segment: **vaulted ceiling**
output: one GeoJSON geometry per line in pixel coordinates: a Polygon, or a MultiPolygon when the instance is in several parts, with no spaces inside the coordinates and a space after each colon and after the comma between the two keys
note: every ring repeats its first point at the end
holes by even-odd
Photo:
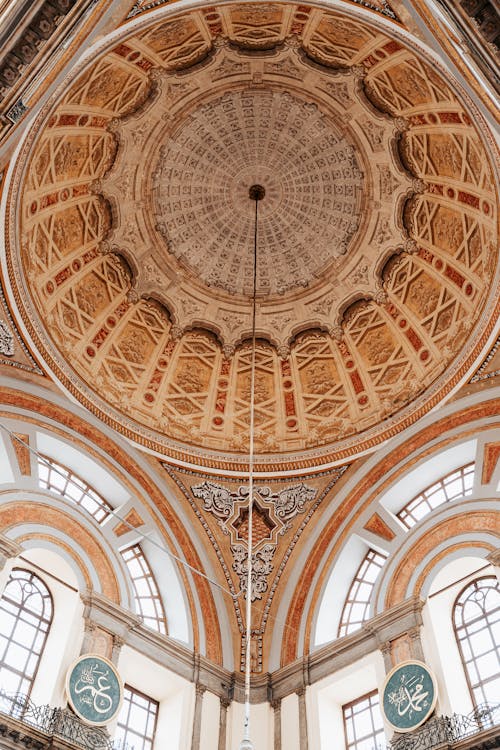
{"type": "MultiPolygon", "coordinates": [[[[32,122],[13,164],[6,191],[6,267],[16,318],[53,380],[108,426],[161,460],[150,459],[170,489],[169,500],[154,499],[162,511],[175,500],[191,520],[184,530],[203,537],[216,573],[232,593],[245,587],[245,545],[248,538],[247,479],[249,443],[254,207],[247,192],[257,182],[267,190],[258,215],[255,424],[256,452],[255,560],[260,567],[260,588],[255,590],[253,670],[266,670],[275,596],[287,583],[294,548],[325,521],[324,513],[349,475],[351,462],[407,429],[450,396],[483,359],[498,316],[498,231],[495,149],[476,104],[385,2],[360,13],[352,4],[330,10],[312,5],[233,3],[177,12],[173,3],[166,14],[145,13],[104,39],[91,58],[84,55],[32,122]]],[[[233,649],[238,664],[244,617],[236,598],[228,607],[235,634],[233,649]]],[[[383,519],[372,512],[365,528],[389,543],[395,534],[383,519]]],[[[338,526],[353,506],[336,507],[338,526]]]]}

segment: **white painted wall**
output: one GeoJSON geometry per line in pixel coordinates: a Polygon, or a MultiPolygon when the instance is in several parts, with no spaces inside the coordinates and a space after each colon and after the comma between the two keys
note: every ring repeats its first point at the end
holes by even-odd
{"type": "Polygon", "coordinates": [[[219,735],[220,709],[220,702],[218,697],[206,691],[203,696],[201,730],[200,750],[217,750],[219,735]]]}
{"type": "Polygon", "coordinates": [[[282,747],[288,750],[300,750],[300,742],[299,717],[298,696],[294,693],[281,700],[281,727],[282,747]]]}
{"type": "Polygon", "coordinates": [[[379,498],[379,502],[389,511],[396,513],[421,491],[452,471],[474,460],[476,456],[477,440],[472,440],[456,444],[452,447],[442,451],[430,458],[425,458],[414,468],[397,481],[379,498]]]}
{"type": "Polygon", "coordinates": [[[160,750],[167,747],[171,750],[186,750],[190,747],[194,706],[194,686],[186,680],[176,675],[147,657],[124,645],[121,651],[118,663],[118,670],[124,683],[159,702],[159,709],[155,740],[155,747],[160,750]]]}
{"type": "Polygon", "coordinates": [[[348,540],[344,546],[328,576],[321,598],[314,633],[314,648],[318,647],[337,638],[339,624],[346,597],[354,577],[362,560],[370,547],[357,535],[353,534],[348,540]]]}
{"type": "MultiPolygon", "coordinates": [[[[259,750],[273,750],[273,739],[274,733],[273,712],[268,702],[261,704],[252,704],[251,708],[250,729],[250,738],[255,748],[259,750]]],[[[237,750],[243,738],[244,705],[237,703],[233,703],[228,710],[228,718],[226,750],[237,750]]],[[[284,742],[282,746],[288,750],[295,750],[295,746],[289,749],[284,742]]]]}
{"type": "Polygon", "coordinates": [[[1,581],[2,591],[13,567],[31,570],[43,581],[51,593],[53,601],[53,619],[41,657],[30,698],[38,705],[50,704],[63,707],[66,703],[65,688],[66,672],[73,660],[79,655],[83,634],[83,606],[77,588],[78,581],[74,572],[66,561],[60,556],[49,550],[37,548],[23,551],[22,559],[12,559],[2,572],[1,581]]]}
{"type": "MultiPolygon", "coordinates": [[[[385,671],[382,654],[377,651],[368,655],[308,688],[308,710],[309,750],[330,750],[344,747],[344,730],[342,710],[342,706],[374,690],[380,690],[385,679],[385,671]]],[[[392,736],[390,730],[386,730],[386,737],[392,736]]]]}

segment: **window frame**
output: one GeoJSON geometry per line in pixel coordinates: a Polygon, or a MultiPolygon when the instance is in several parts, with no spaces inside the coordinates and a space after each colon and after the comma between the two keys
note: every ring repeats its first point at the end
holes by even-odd
{"type": "Polygon", "coordinates": [[[113,508],[110,503],[85,480],[72,470],[48,456],[40,454],[37,458],[37,479],[39,488],[44,491],[52,493],[67,500],[91,516],[98,525],[102,526],[113,514],[113,508]],[[63,489],[58,488],[55,483],[50,481],[53,473],[66,482],[63,489]],[[79,499],[75,499],[67,490],[71,485],[77,488],[81,494],[79,499]],[[97,506],[94,510],[90,510],[85,501],[86,497],[97,506]],[[48,473],[47,479],[42,478],[40,474],[41,467],[48,473]]]}
{"type": "MultiPolygon", "coordinates": [[[[0,661],[0,675],[3,668],[19,676],[21,685],[24,680],[29,682],[28,689],[24,693],[19,686],[16,694],[26,695],[27,698],[30,698],[37,676],[44,651],[54,618],[54,601],[52,593],[47,583],[34,571],[24,567],[14,566],[10,572],[4,588],[0,597],[0,608],[4,600],[19,607],[16,616],[16,622],[7,639],[7,645],[4,651],[4,654],[9,647],[22,611],[29,612],[25,607],[20,607],[11,599],[5,597],[5,592],[12,579],[12,574],[16,572],[28,573],[31,579],[35,579],[41,582],[47,593],[50,604],[50,617],[39,617],[38,623],[43,621],[47,624],[47,628],[43,634],[43,640],[37,655],[31,647],[29,659],[34,653],[38,656],[32,677],[28,678],[25,673],[6,665],[4,661],[0,661]]],[[[40,628],[37,625],[37,631],[40,632],[40,628]]],[[[44,599],[46,595],[42,593],[44,599]]]]}
{"type": "Polygon", "coordinates": [[[127,570],[129,576],[132,583],[136,613],[141,619],[147,628],[162,635],[168,635],[168,622],[162,597],[156,578],[142,547],[138,541],[120,549],[120,554],[127,570]],[[131,560],[138,560],[144,575],[134,578],[128,564],[130,561],[125,558],[126,553],[134,551],[134,554],[131,560]],[[146,599],[153,600],[156,613],[159,605],[161,613],[161,618],[158,614],[154,617],[143,614],[141,601],[146,599]],[[144,579],[147,583],[150,593],[150,597],[140,596],[135,581],[139,578],[144,579]],[[156,621],[159,627],[153,627],[147,622],[156,621]],[[139,555],[135,552],[137,548],[140,553],[139,555]],[[152,580],[154,588],[150,585],[152,580]]]}
{"type": "MultiPolygon", "coordinates": [[[[119,749],[132,747],[135,749],[135,745],[129,742],[127,735],[129,732],[135,736],[142,737],[143,748],[140,750],[144,750],[144,746],[145,742],[150,742],[151,750],[153,750],[155,743],[157,726],[160,707],[160,702],[150,696],[126,683],[125,682],[123,692],[123,700],[116,726],[116,729],[125,727],[123,740],[119,740],[120,744],[118,746],[119,749]],[[151,737],[146,737],[131,729],[129,730],[128,725],[120,725],[120,716],[127,701],[126,696],[126,691],[129,691],[133,697],[135,695],[143,699],[156,706],[156,711],[154,715],[154,723],[151,737]]],[[[132,704],[131,700],[128,704],[127,719],[130,715],[130,707],[132,704]]],[[[151,712],[148,706],[148,717],[151,712]]]]}
{"type": "Polygon", "coordinates": [[[363,557],[352,579],[345,597],[337,630],[337,637],[344,637],[359,630],[368,618],[366,616],[369,611],[370,602],[376,582],[389,556],[370,547],[363,557]],[[357,603],[365,605],[365,613],[363,619],[359,621],[359,625],[352,630],[350,630],[352,606],[357,603]],[[372,583],[367,582],[360,574],[365,564],[367,571],[371,565],[377,565],[379,570],[375,579],[372,583]],[[362,584],[371,585],[371,590],[370,595],[367,601],[357,600],[356,596],[362,584]],[[383,558],[382,564],[380,565],[374,561],[375,556],[383,558]],[[349,609],[349,617],[345,616],[349,609]],[[340,631],[345,630],[345,632],[340,631]]]}
{"type": "Polygon", "coordinates": [[[382,713],[380,709],[380,697],[378,689],[375,689],[365,694],[358,697],[341,706],[344,731],[344,744],[345,750],[356,750],[359,741],[365,741],[373,737],[373,748],[379,748],[379,745],[376,739],[376,735],[369,735],[360,738],[356,738],[353,743],[349,743],[347,727],[347,723],[346,710],[352,709],[355,705],[364,701],[369,700],[370,702],[369,706],[371,719],[373,728],[374,724],[373,719],[371,699],[376,696],[382,722],[383,742],[383,746],[381,747],[387,748],[387,744],[385,730],[382,713]]]}
{"type": "Polygon", "coordinates": [[[476,464],[474,460],[452,470],[442,476],[424,488],[410,499],[396,514],[397,519],[404,525],[406,532],[412,529],[431,513],[447,503],[453,502],[458,499],[470,497],[473,492],[476,464]],[[461,482],[462,492],[455,494],[448,492],[447,486],[452,482],[446,482],[456,474],[460,476],[456,478],[461,482]],[[429,500],[440,491],[444,495],[444,499],[433,508],[429,500]],[[416,518],[412,513],[422,505],[428,506],[428,510],[420,518],[416,518]],[[466,478],[472,476],[472,484],[470,488],[466,488],[466,478]]]}
{"type": "MultiPolygon", "coordinates": [[[[496,583],[496,589],[499,590],[500,586],[498,580],[494,574],[481,576],[470,581],[461,588],[454,601],[452,608],[451,616],[454,634],[460,657],[462,667],[465,677],[473,706],[477,708],[484,703],[487,702],[484,695],[483,685],[485,681],[481,679],[474,687],[473,685],[467,664],[471,662],[475,663],[477,658],[473,652],[472,647],[470,646],[468,634],[462,639],[459,636],[459,630],[465,630],[468,625],[464,624],[457,626],[456,621],[456,615],[458,606],[463,606],[463,604],[459,604],[459,600],[469,588],[476,586],[477,591],[477,584],[482,581],[489,580],[496,583]],[[465,657],[462,645],[462,640],[467,640],[472,657],[467,661],[465,657]],[[484,699],[478,704],[474,690],[480,690],[484,699]]],[[[491,626],[488,624],[486,627],[490,630],[491,626]]],[[[495,643],[494,637],[491,642],[495,643]]],[[[493,613],[498,610],[494,609],[493,613]]],[[[476,671],[479,673],[476,666],[476,671]]]]}

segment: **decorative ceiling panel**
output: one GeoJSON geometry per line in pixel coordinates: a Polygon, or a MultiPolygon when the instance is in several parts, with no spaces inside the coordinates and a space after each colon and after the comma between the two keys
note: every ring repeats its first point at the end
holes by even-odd
{"type": "Polygon", "coordinates": [[[125,40],[91,64],[32,129],[11,184],[9,264],[19,310],[33,340],[63,384],[89,408],[137,442],[181,462],[244,471],[248,447],[253,205],[247,195],[251,183],[263,183],[267,194],[259,206],[256,416],[257,470],[276,471],[336,461],[372,447],[417,419],[446,395],[478,358],[495,320],[497,249],[494,169],[484,137],[473,124],[465,102],[421,55],[370,25],[336,12],[282,5],[230,5],[178,15],[125,40]],[[13,229],[21,222],[21,243],[13,229]]]}

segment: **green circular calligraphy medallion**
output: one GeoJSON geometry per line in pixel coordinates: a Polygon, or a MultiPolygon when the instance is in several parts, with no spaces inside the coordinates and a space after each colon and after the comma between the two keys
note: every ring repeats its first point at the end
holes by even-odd
{"type": "Polygon", "coordinates": [[[403,662],[393,668],[386,678],[382,693],[382,709],[387,722],[396,732],[408,732],[414,730],[426,721],[433,712],[437,698],[437,684],[434,676],[424,663],[414,660],[403,662]]]}
{"type": "Polygon", "coordinates": [[[87,654],[78,658],[68,670],[66,681],[66,689],[69,702],[76,714],[84,721],[95,726],[102,726],[111,722],[119,712],[123,698],[123,688],[121,680],[113,664],[107,659],[101,656],[92,654],[87,654]]]}

